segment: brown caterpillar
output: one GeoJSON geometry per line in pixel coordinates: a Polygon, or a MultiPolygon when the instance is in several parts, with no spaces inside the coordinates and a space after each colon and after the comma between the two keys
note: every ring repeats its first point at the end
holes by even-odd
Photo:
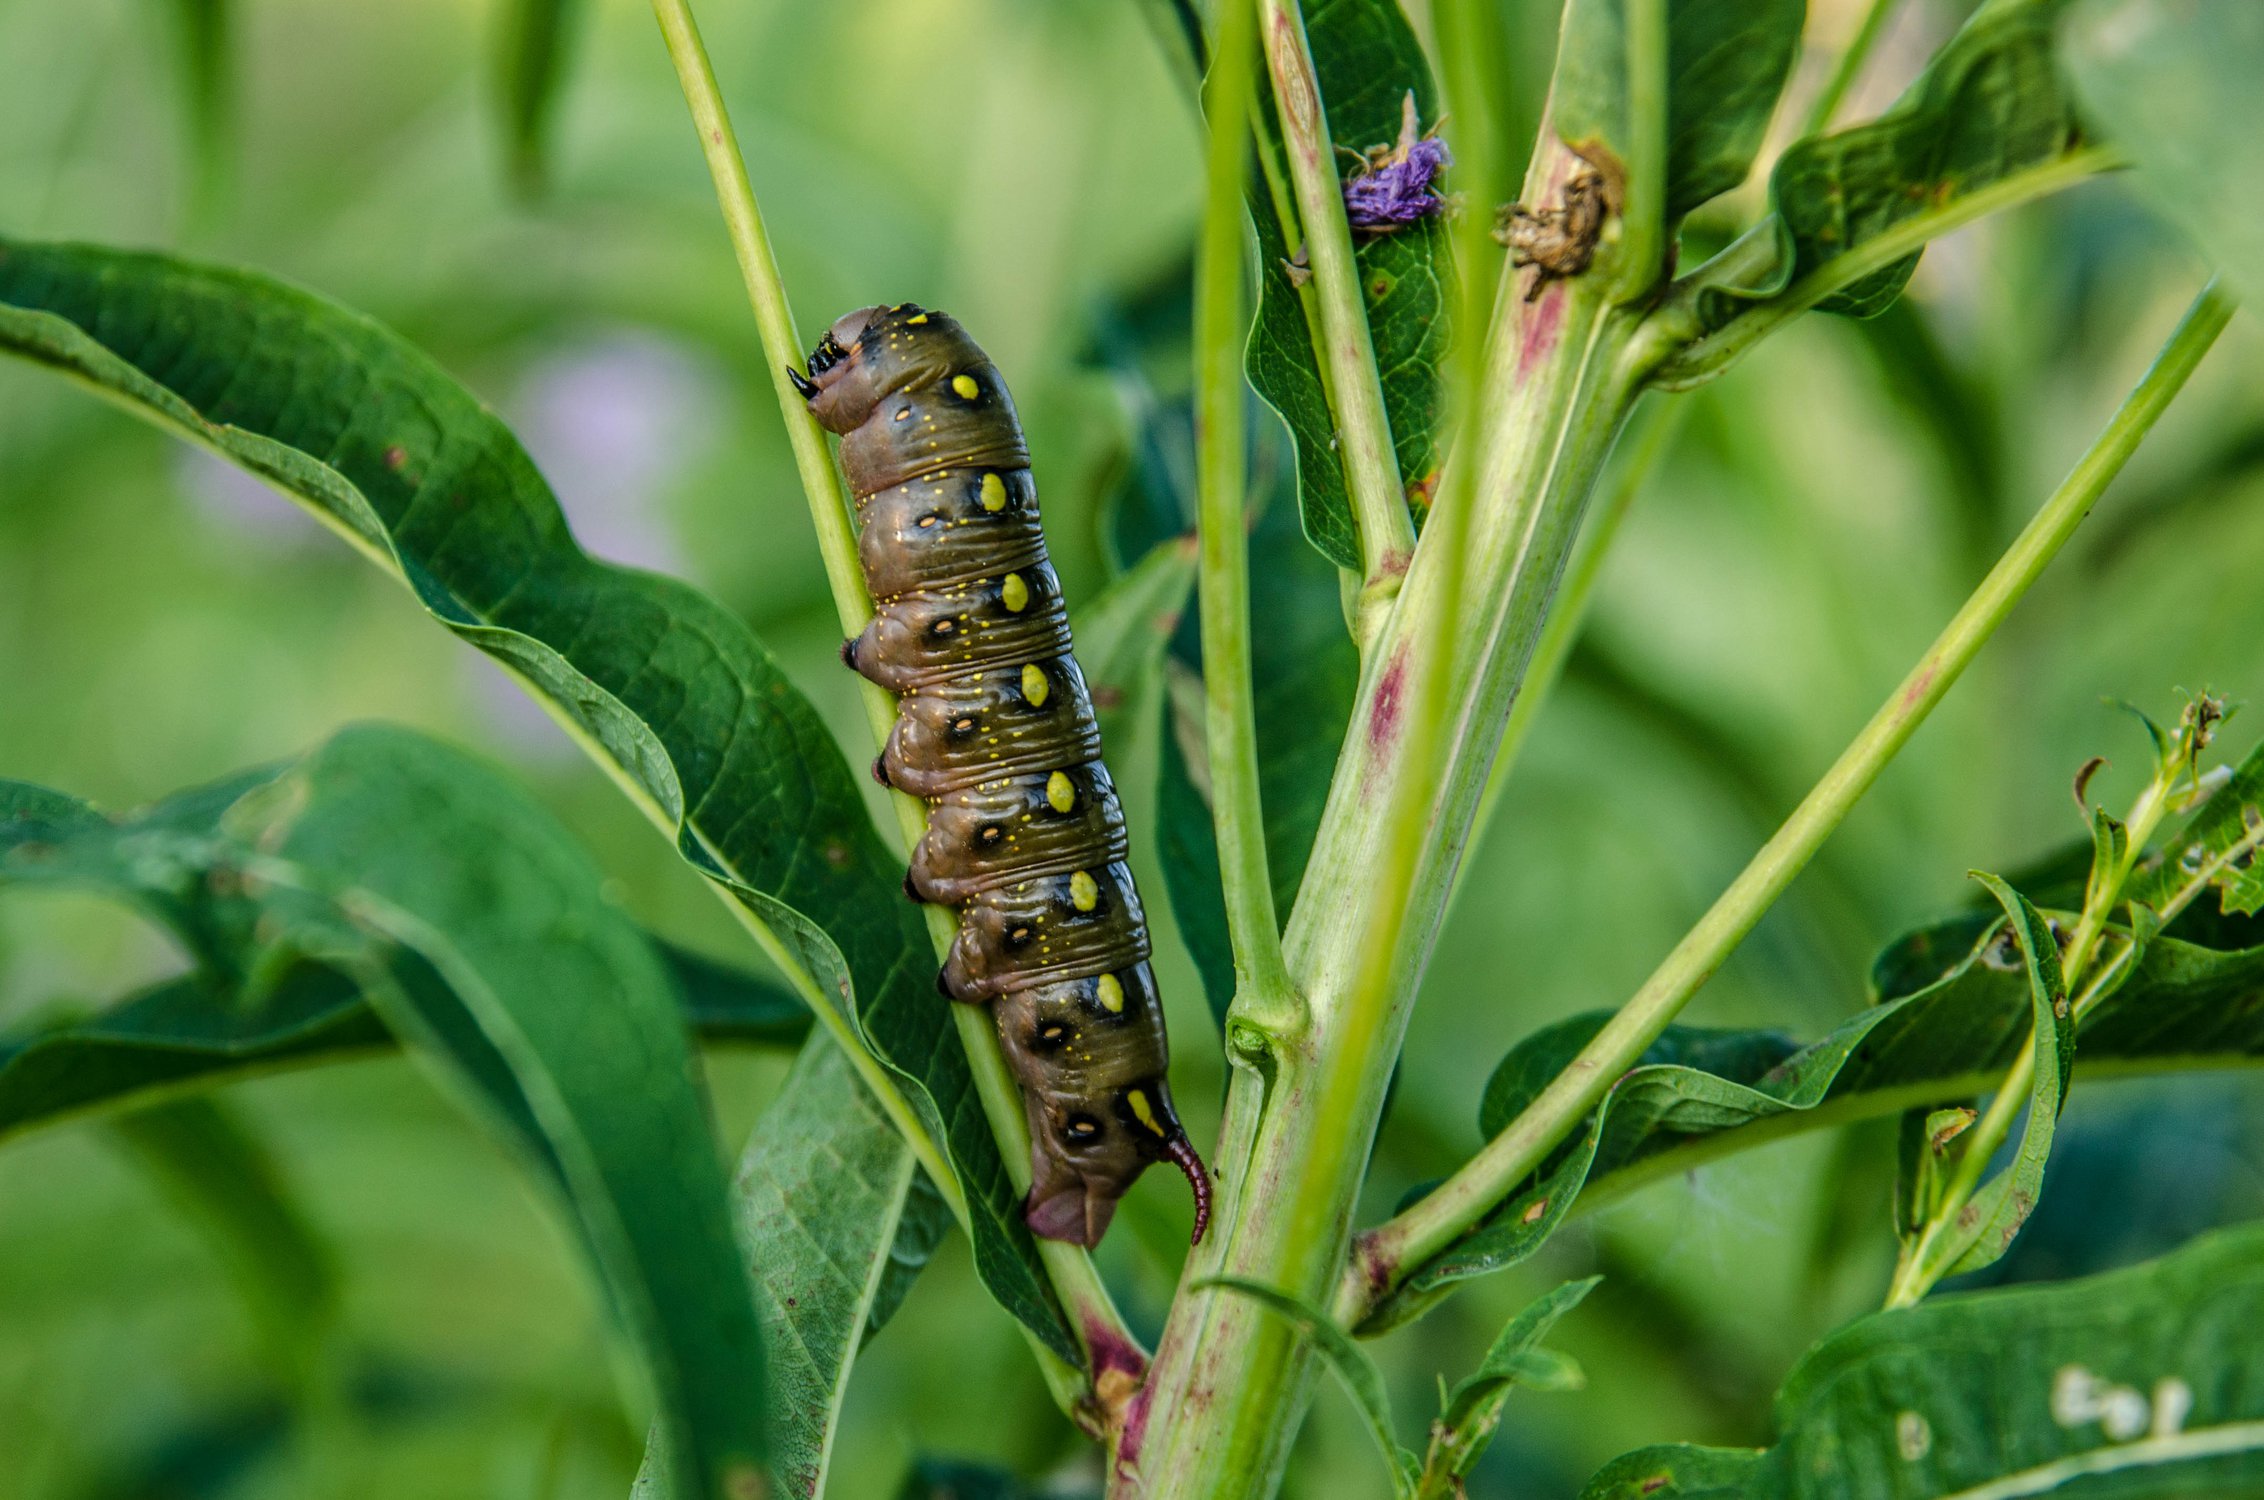
{"type": "Polygon", "coordinates": [[[1210,1214],[1210,1183],[1171,1102],[1163,1015],[1149,964],[1150,938],[1127,864],[1127,835],[1043,537],[1025,441],[1010,397],[993,365],[953,318],[904,304],[856,311],[837,321],[809,358],[809,375],[787,370],[820,424],[841,436],[841,460],[856,504],[860,557],[877,615],[841,652],[849,667],[899,696],[899,719],[873,769],[876,779],[926,800],[931,812],[904,883],[912,899],[957,907],[961,926],[937,984],[954,1001],[991,1004],[1004,1052],[1022,1089],[1032,1142],[1033,1181],[1024,1218],[1038,1236],[1095,1245],[1122,1195],[1149,1162],[1171,1159],[1194,1187],[1198,1242],[1210,1214]]]}

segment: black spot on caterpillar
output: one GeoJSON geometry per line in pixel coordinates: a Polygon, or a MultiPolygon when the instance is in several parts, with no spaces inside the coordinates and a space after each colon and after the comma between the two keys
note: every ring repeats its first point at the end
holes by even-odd
{"type": "Polygon", "coordinates": [[[1175,1112],[1166,1076],[1168,1051],[1144,915],[1126,863],[1126,832],[1044,541],[1024,436],[999,372],[953,318],[906,304],[843,316],[809,356],[809,375],[787,371],[819,422],[841,436],[841,461],[855,499],[861,564],[876,605],[875,619],[841,650],[846,665],[899,696],[899,715],[874,776],[929,803],[929,827],[913,852],[905,887],[915,898],[958,908],[961,927],[938,984],[955,1001],[991,1004],[1004,1053],[1020,1084],[1031,1134],[1033,1180],[1024,1215],[1035,1234],[1091,1246],[1100,1240],[1122,1195],[1149,1162],[1170,1159],[1184,1171],[1195,1193],[1197,1241],[1210,1215],[1210,1182],[1175,1112]]]}

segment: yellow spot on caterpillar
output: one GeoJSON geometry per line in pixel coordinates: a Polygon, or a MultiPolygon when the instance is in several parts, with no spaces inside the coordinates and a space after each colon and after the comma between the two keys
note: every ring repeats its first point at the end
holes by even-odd
{"type": "Polygon", "coordinates": [[[1098,1001],[1104,1009],[1112,1013],[1121,1013],[1126,1002],[1122,985],[1114,975],[1104,974],[1097,980],[1095,993],[1098,1001]]]}
{"type": "Polygon", "coordinates": [[[1056,770],[1049,776],[1046,786],[1046,797],[1049,804],[1056,812],[1066,814],[1074,809],[1076,802],[1076,792],[1073,784],[1064,772],[1056,770]]]}
{"type": "Polygon", "coordinates": [[[911,414],[911,409],[908,405],[900,408],[894,413],[893,420],[900,422],[906,420],[911,414]]]}
{"type": "Polygon", "coordinates": [[[906,319],[907,326],[925,325],[929,320],[929,315],[923,312],[906,319]]]}
{"type": "Polygon", "coordinates": [[[1098,906],[1098,885],[1087,871],[1078,870],[1070,875],[1069,888],[1072,904],[1080,912],[1091,912],[1098,906]]]}
{"type": "Polygon", "coordinates": [[[995,513],[1003,509],[1007,503],[1007,494],[1001,478],[997,473],[986,473],[981,482],[979,492],[980,502],[985,511],[995,513]]]}
{"type": "Polygon", "coordinates": [[[1020,574],[1009,572],[1002,581],[1001,599],[1008,611],[1019,613],[1028,606],[1030,596],[1028,586],[1020,574]]]}
{"type": "Polygon", "coordinates": [[[963,399],[972,401],[979,395],[980,387],[972,376],[965,374],[953,376],[951,383],[952,390],[963,399]]]}
{"type": "Polygon", "coordinates": [[[1160,1137],[1165,1134],[1144,1091],[1136,1088],[1128,1091],[1126,1098],[1140,1124],[1160,1137]]]}
{"type": "Polygon", "coordinates": [[[1035,662],[1022,667],[1020,685],[1023,698],[1031,707],[1042,707],[1050,694],[1050,682],[1043,670],[1035,662]]]}

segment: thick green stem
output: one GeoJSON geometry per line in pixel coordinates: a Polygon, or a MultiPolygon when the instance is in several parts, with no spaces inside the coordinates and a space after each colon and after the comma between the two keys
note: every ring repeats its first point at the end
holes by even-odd
{"type": "Polygon", "coordinates": [[[1256,15],[1250,3],[1230,3],[1222,8],[1214,66],[1208,84],[1208,197],[1196,272],[1195,343],[1200,554],[1198,567],[1209,777],[1229,931],[1237,973],[1237,992],[1229,1026],[1285,1035],[1298,1025],[1298,1006],[1282,954],[1264,838],[1255,732],[1246,520],[1246,399],[1241,357],[1246,330],[1244,220],[1256,15]]]}
{"type": "Polygon", "coordinates": [[[1407,1212],[1363,1236],[1347,1287],[1357,1312],[1483,1219],[1579,1124],[1743,939],[1931,711],[2057,553],[2193,371],[2229,317],[2232,305],[2211,287],[2196,301],[2154,364],[2102,434],[1908,675],[1776,834],[1631,999],[1527,1109],[1453,1176],[1407,1212]]]}
{"type": "Polygon", "coordinates": [[[1343,197],[1340,173],[1297,0],[1257,0],[1264,47],[1321,323],[1319,351],[1336,424],[1345,479],[1362,544],[1363,576],[1355,630],[1363,643],[1371,639],[1407,568],[1415,537],[1386,411],[1343,197]]]}
{"type": "MultiPolygon", "coordinates": [[[[1608,288],[1578,278],[1552,285],[1533,303],[1508,295],[1485,349],[1487,404],[1448,471],[1445,493],[1464,483],[1475,500],[1453,551],[1425,540],[1369,653],[1348,736],[1284,945],[1291,975],[1308,1002],[1308,1030],[1260,1068],[1236,1073],[1220,1147],[1223,1232],[1192,1257],[1115,1472],[1115,1495],[1248,1496],[1271,1493],[1293,1439],[1310,1371],[1309,1349],[1288,1325],[1244,1299],[1198,1286],[1220,1274],[1251,1279],[1326,1306],[1344,1259],[1352,1211],[1418,977],[1433,943],[1491,759],[1589,494],[1631,397],[1620,355],[1635,321],[1612,307],[1608,288]],[[1433,754],[1424,705],[1442,707],[1433,754]]],[[[1532,197],[1559,189],[1581,161],[1553,143],[1533,170],[1532,197]]]]}
{"type": "MultiPolygon", "coordinates": [[[[847,635],[860,631],[874,612],[862,573],[849,501],[821,430],[785,373],[800,363],[802,348],[758,204],[708,56],[686,0],[653,0],[654,10],[692,116],[748,294],[809,507],[841,626],[847,635]]],[[[954,1005],[953,1013],[994,1136],[1018,1187],[1029,1185],[1029,1143],[1023,1106],[986,1009],[954,1005]]],[[[1041,1259],[1080,1340],[1102,1334],[1128,1350],[1138,1348],[1084,1250],[1061,1242],[1038,1240],[1041,1259]]],[[[969,1215],[962,1187],[934,1143],[915,1127],[906,1133],[922,1151],[922,1162],[964,1226],[969,1215]]],[[[1084,1378],[1031,1338],[1030,1342],[1058,1402],[1074,1413],[1086,1400],[1084,1378]]],[[[844,1045],[876,1098],[902,1105],[896,1085],[853,1037],[844,1045]]],[[[876,744],[884,742],[895,718],[895,704],[882,689],[864,682],[863,699],[876,744]]],[[[925,831],[925,809],[916,798],[893,792],[893,809],[906,849],[925,831]]],[[[949,950],[956,918],[945,908],[929,906],[925,912],[938,955],[949,950]]]]}
{"type": "Polygon", "coordinates": [[[1678,432],[1689,403],[1655,398],[1640,409],[1630,425],[1638,430],[1624,440],[1617,478],[1582,529],[1556,601],[1546,619],[1523,688],[1515,700],[1473,825],[1479,835],[1491,825],[1499,801],[1539,712],[1551,698],[1582,629],[1606,557],[1638,494],[1678,432]]]}

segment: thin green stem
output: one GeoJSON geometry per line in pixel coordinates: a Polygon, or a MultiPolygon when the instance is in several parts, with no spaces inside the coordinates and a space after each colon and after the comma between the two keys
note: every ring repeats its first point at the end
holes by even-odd
{"type": "Polygon", "coordinates": [[[1620,1011],[1517,1118],[1446,1182],[1400,1216],[1361,1237],[1354,1270],[1373,1298],[1481,1221],[1578,1125],[1745,937],[1930,713],[2058,552],[2194,370],[2229,318],[2233,306],[2211,283],[2189,310],[2151,368],[2093,444],[1915,666],[1787,821],[1620,1011]]]}
{"type": "Polygon", "coordinates": [[[1810,103],[1795,137],[1799,139],[1817,135],[1824,132],[1865,65],[1894,13],[1900,0],[1872,0],[1853,38],[1835,61],[1832,73],[1810,103]]]}
{"type": "Polygon", "coordinates": [[[1649,294],[1659,281],[1664,263],[1666,192],[1668,59],[1666,0],[1624,0],[1629,136],[1619,242],[1612,266],[1618,300],[1631,300],[1649,294]]]}
{"type": "MultiPolygon", "coordinates": [[[[786,374],[800,362],[802,348],[754,190],[688,0],[653,0],[653,7],[696,129],[755,316],[781,414],[791,442],[842,629],[852,635],[870,620],[873,609],[860,566],[849,500],[820,428],[786,374]]],[[[1017,1187],[1029,1182],[1029,1142],[1021,1095],[1005,1062],[987,1009],[954,1005],[953,1014],[994,1137],[1017,1187]]],[[[1075,1245],[1039,1239],[1040,1257],[1080,1340],[1103,1334],[1137,1348],[1086,1253],[1075,1245]]],[[[1073,1412],[1085,1399],[1083,1376],[1034,1341],[1030,1342],[1058,1402],[1073,1412]]],[[[884,742],[895,717],[895,704],[881,688],[864,682],[863,701],[876,744],[884,742]]],[[[925,811],[918,800],[899,792],[890,795],[901,838],[908,849],[925,829],[925,811]]],[[[962,1188],[948,1164],[922,1158],[965,1226],[969,1215],[962,1188]]],[[[957,922],[947,909],[929,905],[926,920],[938,954],[948,950],[957,922]]],[[[868,1084],[894,1095],[896,1088],[860,1045],[849,1048],[868,1084]]]]}
{"type": "Polygon", "coordinates": [[[1246,333],[1244,195],[1250,153],[1247,126],[1254,93],[1255,8],[1247,3],[1229,3],[1221,9],[1214,65],[1208,83],[1207,203],[1196,268],[1194,325],[1200,549],[1198,567],[1208,755],[1214,821],[1238,985],[1230,1023],[1274,1036],[1297,1027],[1299,1006],[1282,954],[1264,835],[1255,733],[1246,517],[1246,401],[1241,351],[1246,333]]]}
{"type": "MultiPolygon", "coordinates": [[[[1764,338],[1827,297],[1923,249],[1928,242],[1998,211],[2051,195],[2120,165],[2121,159],[2112,149],[2087,146],[1999,180],[1935,208],[1914,215],[1819,265],[1781,292],[1756,302],[1715,330],[1701,335],[1696,301],[1702,292],[1720,281],[1711,262],[1684,278],[1649,323],[1635,356],[1650,368],[1649,383],[1668,390],[1686,389],[1719,376],[1764,338]]],[[[1720,263],[1735,255],[1740,263],[1775,230],[1765,223],[1715,258],[1720,263]]]]}
{"type": "Polygon", "coordinates": [[[1298,0],[1256,0],[1263,29],[1263,43],[1321,322],[1320,353],[1338,432],[1344,474],[1362,545],[1363,577],[1355,631],[1365,644],[1399,588],[1416,540],[1385,406],[1337,164],[1298,0]]]}

